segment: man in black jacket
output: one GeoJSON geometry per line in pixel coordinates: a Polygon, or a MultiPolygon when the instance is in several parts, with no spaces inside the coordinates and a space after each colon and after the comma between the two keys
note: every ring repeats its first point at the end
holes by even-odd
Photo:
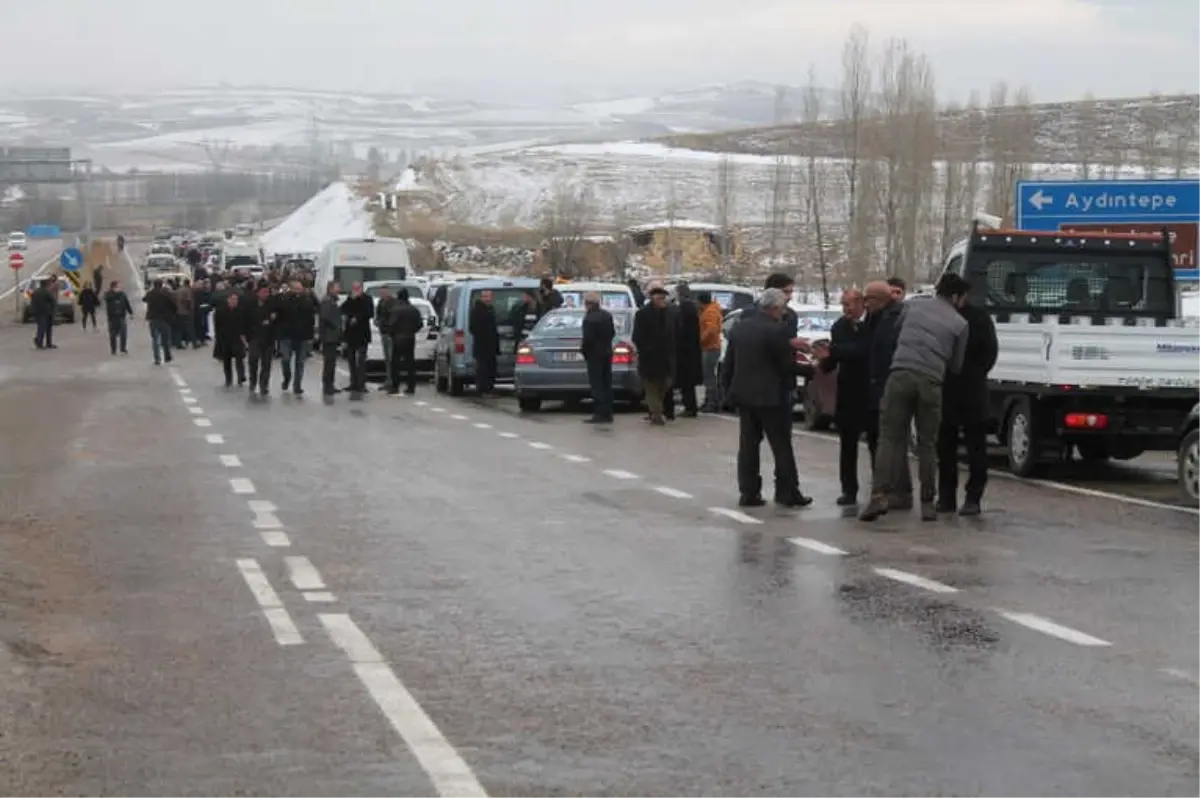
{"type": "Polygon", "coordinates": [[[942,417],[937,440],[939,477],[937,513],[952,513],[956,510],[958,479],[957,450],[960,429],[966,448],[968,471],[964,502],[958,512],[964,516],[980,515],[980,503],[987,481],[987,422],[989,410],[988,375],[998,358],[998,341],[993,319],[985,309],[966,302],[958,310],[968,324],[968,338],[963,367],[959,374],[947,372],[942,389],[942,417]]]}
{"type": "Polygon", "coordinates": [[[341,312],[345,319],[344,337],[347,357],[349,362],[351,399],[360,399],[367,389],[366,380],[366,357],[371,338],[370,324],[374,316],[374,304],[372,298],[363,292],[362,283],[352,283],[351,294],[341,305],[341,312]]]}
{"type": "Polygon", "coordinates": [[[586,362],[590,389],[593,401],[593,413],[586,423],[609,424],[613,422],[613,379],[612,370],[613,342],[615,327],[611,313],[601,306],[601,298],[598,293],[592,292],[585,296],[586,312],[582,321],[580,351],[586,362]]]}
{"type": "Polygon", "coordinates": [[[555,288],[553,279],[549,277],[545,277],[540,280],[538,300],[538,318],[553,310],[557,309],[563,305],[564,300],[560,292],[555,288]]]}
{"type": "Polygon", "coordinates": [[[390,289],[385,286],[379,288],[379,298],[374,309],[374,323],[379,333],[385,368],[385,381],[382,389],[390,392],[393,385],[393,336],[391,330],[391,319],[393,310],[397,300],[391,293],[390,289]]]}
{"type": "MultiPolygon", "coordinates": [[[[869,283],[865,288],[865,301],[868,312],[869,340],[867,354],[868,386],[866,412],[866,431],[869,449],[872,454],[872,470],[875,466],[875,454],[878,448],[880,408],[899,334],[904,308],[904,301],[897,299],[890,282],[880,280],[869,283]]],[[[913,491],[909,467],[897,468],[896,482],[890,501],[890,509],[911,510],[913,506],[913,491]]],[[[907,458],[907,446],[897,452],[897,458],[907,458]]]]}
{"type": "Polygon", "coordinates": [[[468,330],[472,338],[472,354],[476,364],[475,384],[478,394],[482,396],[493,392],[495,383],[500,343],[497,318],[493,304],[493,293],[488,290],[482,290],[471,308],[468,323],[468,330]]]}
{"type": "Polygon", "coordinates": [[[122,284],[115,280],[110,283],[110,289],[104,295],[103,299],[106,311],[106,317],[111,353],[116,356],[119,346],[120,354],[127,354],[127,321],[133,314],[133,310],[127,295],[122,289],[122,284]]]}
{"type": "Polygon", "coordinates": [[[244,308],[239,308],[239,295],[235,292],[230,292],[225,297],[221,305],[216,308],[213,317],[213,357],[221,363],[226,387],[232,387],[236,367],[237,384],[239,388],[246,382],[245,361],[248,341],[247,334],[247,314],[244,308]]]}
{"type": "Polygon", "coordinates": [[[766,437],[775,462],[775,503],[788,507],[806,507],[812,500],[801,493],[787,417],[791,412],[791,404],[784,404],[785,387],[795,381],[795,360],[788,332],[780,321],[787,303],[787,296],[780,289],[767,289],[758,302],[759,310],[748,319],[740,320],[730,331],[722,377],[724,392],[737,407],[740,427],[737,463],[739,507],[755,507],[763,505],[759,450],[762,438],[766,437]]]}
{"type": "Polygon", "coordinates": [[[399,385],[402,371],[404,373],[406,385],[405,393],[411,395],[415,393],[416,383],[415,352],[416,338],[423,324],[421,312],[410,303],[407,288],[400,288],[394,300],[389,307],[389,315],[387,326],[391,340],[390,350],[392,361],[389,365],[389,372],[388,394],[393,395],[399,394],[399,385]]]}
{"type": "Polygon", "coordinates": [[[164,360],[169,364],[172,360],[172,335],[177,312],[175,301],[161,279],[156,279],[151,290],[144,295],[143,300],[146,305],[145,317],[148,324],[152,343],[152,352],[155,365],[159,365],[164,360]]]}
{"type": "MultiPolygon", "coordinates": [[[[859,443],[867,428],[869,379],[868,364],[868,353],[871,337],[865,313],[864,295],[859,289],[844,290],[842,297],[843,316],[832,325],[830,343],[819,364],[823,372],[837,371],[837,394],[835,418],[839,436],[841,494],[837,500],[837,506],[852,506],[856,504],[859,485],[858,476],[858,461],[859,443]]],[[[875,452],[875,439],[868,441],[872,460],[875,452]]]]}
{"type": "Polygon", "coordinates": [[[287,293],[280,296],[278,300],[280,311],[279,326],[279,346],[281,358],[282,390],[287,391],[290,385],[294,396],[302,396],[304,392],[302,386],[306,361],[311,349],[317,314],[317,302],[299,280],[293,280],[287,293]]]}
{"type": "Polygon", "coordinates": [[[53,329],[57,308],[57,298],[54,290],[55,278],[44,278],[32,293],[30,300],[30,304],[36,327],[34,342],[37,349],[54,349],[58,348],[53,343],[53,329]]]}
{"type": "Polygon", "coordinates": [[[318,305],[319,341],[323,361],[322,370],[322,393],[327,398],[331,397],[339,391],[335,386],[335,376],[339,350],[342,346],[344,318],[339,307],[338,298],[341,289],[338,283],[331,281],[327,284],[325,296],[318,305]]]}
{"type": "Polygon", "coordinates": [[[259,282],[256,297],[249,305],[245,312],[250,388],[252,395],[256,387],[263,397],[269,395],[269,381],[279,323],[278,299],[272,296],[269,283],[265,280],[259,282]]]}

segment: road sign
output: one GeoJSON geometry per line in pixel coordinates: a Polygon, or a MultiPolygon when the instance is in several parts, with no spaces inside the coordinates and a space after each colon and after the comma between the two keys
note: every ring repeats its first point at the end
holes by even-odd
{"type": "Polygon", "coordinates": [[[24,256],[19,252],[11,252],[9,255],[9,266],[15,271],[22,269],[24,265],[24,256]]]}
{"type": "Polygon", "coordinates": [[[83,253],[78,249],[73,247],[63,250],[60,256],[60,264],[63,270],[69,273],[79,271],[83,265],[84,259],[83,253]]]}
{"type": "Polygon", "coordinates": [[[59,226],[46,224],[47,225],[32,225],[27,228],[26,233],[28,238],[57,238],[61,237],[61,230],[59,226]]]}
{"type": "Polygon", "coordinates": [[[63,273],[77,293],[81,289],[82,279],[80,272],[76,271],[67,271],[63,273]]]}
{"type": "Polygon", "coordinates": [[[1161,233],[1165,228],[1170,236],[1172,258],[1174,262],[1176,278],[1182,280],[1195,280],[1198,272],[1197,265],[1197,246],[1200,235],[1200,225],[1194,222],[1185,224],[1171,223],[1162,224],[1148,223],[1102,224],[1062,224],[1062,230],[1074,232],[1128,233],[1161,233]]]}

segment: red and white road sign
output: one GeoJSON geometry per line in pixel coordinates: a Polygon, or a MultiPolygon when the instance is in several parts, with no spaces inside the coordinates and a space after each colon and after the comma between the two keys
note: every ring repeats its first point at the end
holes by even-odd
{"type": "Polygon", "coordinates": [[[14,270],[20,270],[24,265],[24,256],[19,252],[11,252],[9,255],[9,266],[14,270]]]}

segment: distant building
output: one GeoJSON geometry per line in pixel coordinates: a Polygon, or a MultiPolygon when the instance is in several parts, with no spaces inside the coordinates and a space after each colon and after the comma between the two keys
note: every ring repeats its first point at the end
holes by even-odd
{"type": "Polygon", "coordinates": [[[734,259],[738,252],[737,241],[731,236],[727,237],[720,226],[688,219],[676,219],[628,227],[623,232],[630,240],[632,253],[653,272],[659,274],[678,274],[683,272],[712,270],[721,267],[724,253],[734,259]]]}

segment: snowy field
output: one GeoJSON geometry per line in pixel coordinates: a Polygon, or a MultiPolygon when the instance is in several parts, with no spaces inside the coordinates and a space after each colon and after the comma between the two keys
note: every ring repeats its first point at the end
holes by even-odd
{"type": "Polygon", "coordinates": [[[374,236],[372,213],[366,208],[366,200],[356,195],[346,183],[336,181],[314,196],[279,224],[261,236],[260,245],[267,254],[317,254],[331,241],[341,238],[358,238],[374,236]]]}

